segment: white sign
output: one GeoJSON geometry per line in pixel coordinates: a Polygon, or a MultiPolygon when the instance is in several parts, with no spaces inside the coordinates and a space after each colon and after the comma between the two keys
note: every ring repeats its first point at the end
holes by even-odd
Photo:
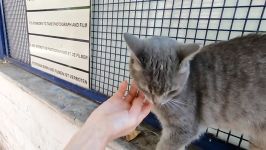
{"type": "Polygon", "coordinates": [[[90,6],[90,0],[26,0],[26,1],[27,10],[35,10],[52,9],[64,8],[75,7],[90,6]]]}
{"type": "Polygon", "coordinates": [[[76,39],[89,40],[89,31],[90,9],[71,9],[71,10],[49,11],[27,12],[28,20],[28,25],[29,33],[54,36],[72,38],[76,39]]]}
{"type": "Polygon", "coordinates": [[[29,38],[31,59],[31,66],[42,71],[80,86],[85,88],[89,88],[89,60],[90,18],[90,0],[26,0],[29,38]]]}
{"type": "Polygon", "coordinates": [[[37,68],[35,69],[41,70],[57,77],[73,83],[85,88],[88,88],[89,86],[89,79],[88,81],[89,76],[87,72],[80,71],[72,68],[61,65],[60,65],[56,63],[32,56],[31,57],[31,63],[32,67],[37,68]]]}
{"type": "Polygon", "coordinates": [[[61,63],[77,68],[87,71],[89,70],[89,43],[63,39],[46,37],[43,36],[29,35],[30,49],[30,54],[33,55],[41,57],[61,63]]]}

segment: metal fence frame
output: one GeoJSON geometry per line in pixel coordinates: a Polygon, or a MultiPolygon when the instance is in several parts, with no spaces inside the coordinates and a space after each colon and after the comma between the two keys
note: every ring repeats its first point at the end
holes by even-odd
{"type": "Polygon", "coordinates": [[[0,26],[0,59],[2,59],[6,56],[6,52],[7,50],[5,42],[6,44],[7,42],[5,30],[4,16],[3,13],[4,13],[2,5],[2,1],[0,1],[0,23],[1,21],[0,26]]]}

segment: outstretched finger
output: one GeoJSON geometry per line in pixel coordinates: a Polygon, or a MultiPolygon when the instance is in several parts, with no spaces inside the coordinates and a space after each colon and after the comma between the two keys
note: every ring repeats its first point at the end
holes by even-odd
{"type": "Polygon", "coordinates": [[[114,94],[119,97],[124,97],[125,93],[127,89],[128,83],[127,81],[123,81],[120,85],[118,91],[114,94]]]}
{"type": "Polygon", "coordinates": [[[129,92],[125,99],[127,102],[131,103],[133,99],[137,96],[138,90],[137,86],[134,81],[133,81],[130,88],[129,92]]]}

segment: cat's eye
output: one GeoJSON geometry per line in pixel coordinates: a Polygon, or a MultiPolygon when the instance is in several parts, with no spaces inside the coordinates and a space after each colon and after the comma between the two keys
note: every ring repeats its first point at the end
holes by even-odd
{"type": "Polygon", "coordinates": [[[168,96],[173,96],[179,91],[175,90],[171,90],[173,91],[168,92],[168,96]]]}

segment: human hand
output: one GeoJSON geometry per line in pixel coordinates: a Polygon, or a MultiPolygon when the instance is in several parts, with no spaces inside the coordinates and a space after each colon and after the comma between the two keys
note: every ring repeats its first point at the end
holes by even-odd
{"type": "Polygon", "coordinates": [[[104,149],[105,145],[110,141],[122,136],[124,136],[128,134],[134,130],[149,113],[151,110],[152,104],[145,100],[143,93],[138,93],[137,86],[133,83],[131,86],[129,93],[125,96],[125,94],[128,84],[125,80],[120,86],[117,92],[110,98],[93,111],[82,128],[75,136],[70,142],[67,146],[68,150],[77,148],[81,149],[86,147],[88,148],[92,148],[92,142],[94,149],[104,149]],[[81,147],[71,147],[71,145],[84,145],[81,147]]]}
{"type": "Polygon", "coordinates": [[[128,84],[125,80],[120,86],[117,92],[109,99],[101,105],[92,113],[90,117],[85,124],[97,124],[97,126],[101,126],[102,130],[106,129],[106,133],[109,138],[109,141],[128,134],[134,130],[149,113],[151,109],[152,105],[147,101],[145,101],[144,95],[140,91],[139,95],[137,87],[134,83],[131,86],[129,93],[125,97],[125,94],[128,84]]]}

